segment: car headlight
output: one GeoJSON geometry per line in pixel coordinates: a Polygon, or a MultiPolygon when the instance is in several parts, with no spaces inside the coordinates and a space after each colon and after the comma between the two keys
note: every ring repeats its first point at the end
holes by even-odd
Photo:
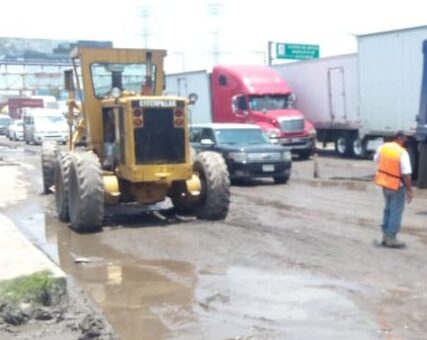
{"type": "Polygon", "coordinates": [[[234,160],[236,162],[245,163],[247,160],[247,154],[244,152],[231,152],[228,154],[228,158],[234,160]]]}
{"type": "Polygon", "coordinates": [[[267,136],[270,138],[278,138],[280,135],[280,130],[278,129],[270,129],[266,131],[267,136]]]}
{"type": "Polygon", "coordinates": [[[293,160],[292,159],[291,152],[289,151],[286,151],[282,152],[282,160],[289,161],[293,160]]]}

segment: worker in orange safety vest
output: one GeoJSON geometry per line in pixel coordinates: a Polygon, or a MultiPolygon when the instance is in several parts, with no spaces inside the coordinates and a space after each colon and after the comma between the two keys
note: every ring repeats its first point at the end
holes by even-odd
{"type": "Polygon", "coordinates": [[[407,142],[407,138],[403,132],[399,131],[395,136],[393,141],[383,144],[378,150],[374,158],[378,165],[375,177],[375,183],[383,188],[383,192],[385,203],[382,225],[383,239],[381,244],[386,247],[395,248],[401,248],[405,247],[405,243],[398,241],[396,237],[401,227],[402,216],[405,205],[405,195],[407,204],[412,200],[411,175],[412,171],[409,155],[405,148],[407,142]]]}

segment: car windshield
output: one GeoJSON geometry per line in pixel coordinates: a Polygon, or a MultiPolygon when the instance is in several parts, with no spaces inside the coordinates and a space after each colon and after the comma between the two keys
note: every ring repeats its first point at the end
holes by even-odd
{"type": "Polygon", "coordinates": [[[237,129],[216,129],[215,132],[216,139],[218,144],[264,144],[269,143],[268,137],[259,129],[235,128],[237,129]]]}
{"type": "MultiPolygon", "coordinates": [[[[142,63],[137,64],[123,63],[95,63],[91,65],[91,70],[95,95],[97,97],[104,97],[110,94],[113,87],[117,87],[124,91],[139,93],[141,90],[141,86],[146,82],[146,65],[142,63]]],[[[155,65],[153,65],[152,75],[152,79],[156,79],[155,72],[155,65]]]]}
{"type": "Polygon", "coordinates": [[[294,108],[295,104],[292,95],[276,95],[254,96],[250,96],[249,101],[249,107],[254,111],[261,111],[265,110],[270,111],[286,109],[294,108]]]}

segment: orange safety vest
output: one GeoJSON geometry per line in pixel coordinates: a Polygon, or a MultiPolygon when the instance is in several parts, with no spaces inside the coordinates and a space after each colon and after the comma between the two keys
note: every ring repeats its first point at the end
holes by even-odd
{"type": "Polygon", "coordinates": [[[375,183],[381,187],[397,191],[400,187],[402,180],[401,167],[400,163],[401,157],[405,149],[396,142],[390,142],[384,144],[381,148],[379,155],[379,162],[378,167],[375,178],[375,183]]]}

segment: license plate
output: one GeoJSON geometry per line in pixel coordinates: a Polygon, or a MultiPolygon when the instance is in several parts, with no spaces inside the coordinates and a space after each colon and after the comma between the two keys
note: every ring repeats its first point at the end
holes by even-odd
{"type": "Polygon", "coordinates": [[[274,170],[274,165],[263,165],[262,168],[263,172],[273,172],[274,170]]]}

